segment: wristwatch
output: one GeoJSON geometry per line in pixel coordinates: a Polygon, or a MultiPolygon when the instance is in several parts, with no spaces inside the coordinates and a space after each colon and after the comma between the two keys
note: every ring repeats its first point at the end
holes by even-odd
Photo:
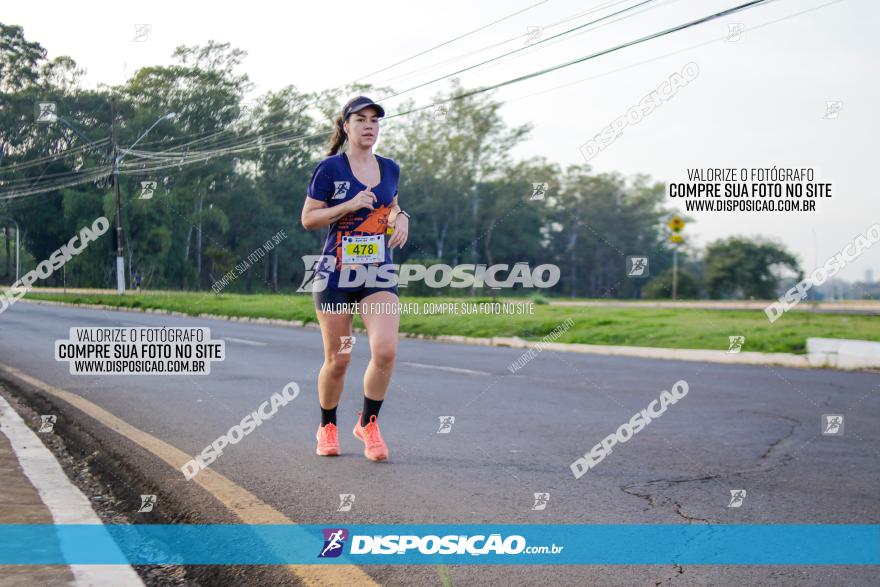
{"type": "Polygon", "coordinates": [[[398,215],[402,214],[409,219],[410,215],[405,211],[401,209],[399,205],[396,205],[389,214],[387,224],[386,235],[389,236],[393,234],[394,230],[394,224],[398,215]]]}

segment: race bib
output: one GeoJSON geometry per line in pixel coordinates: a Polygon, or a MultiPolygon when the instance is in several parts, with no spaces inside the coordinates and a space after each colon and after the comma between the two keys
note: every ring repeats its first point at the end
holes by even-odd
{"type": "Polygon", "coordinates": [[[384,235],[367,235],[365,236],[344,236],[342,240],[342,260],[343,264],[356,263],[379,263],[384,262],[385,256],[385,242],[384,235]]]}

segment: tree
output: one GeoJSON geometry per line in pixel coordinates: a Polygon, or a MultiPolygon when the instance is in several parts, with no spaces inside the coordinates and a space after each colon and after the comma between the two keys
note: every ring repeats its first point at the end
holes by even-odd
{"type": "Polygon", "coordinates": [[[282,132],[291,137],[308,137],[307,139],[263,147],[252,156],[256,175],[255,195],[258,206],[249,205],[250,211],[236,217],[236,222],[251,222],[262,230],[257,231],[263,240],[285,228],[286,238],[271,250],[271,258],[263,262],[269,264],[269,282],[273,291],[278,291],[281,283],[300,282],[295,276],[301,276],[304,269],[299,257],[307,251],[317,251],[320,247],[319,233],[302,230],[299,226],[299,218],[312,170],[317,163],[313,154],[326,144],[326,136],[315,136],[316,121],[307,113],[309,108],[316,96],[298,91],[294,86],[287,86],[279,91],[269,93],[260,100],[254,112],[256,128],[260,134],[268,137],[268,144],[282,132]]]}
{"type": "MultiPolygon", "coordinates": [[[[388,152],[402,167],[400,201],[420,223],[417,230],[413,230],[407,248],[412,256],[444,258],[456,264],[467,258],[472,263],[486,261],[481,252],[480,242],[490,226],[493,216],[485,213],[493,196],[481,195],[481,186],[493,181],[504,179],[510,167],[510,150],[525,138],[531,125],[509,128],[498,112],[502,104],[484,95],[449,100],[432,109],[418,112],[399,122],[389,130],[383,130],[389,137],[388,152]]],[[[461,95],[465,92],[457,81],[453,81],[451,91],[434,95],[434,103],[461,95]]],[[[414,105],[408,101],[400,109],[406,111],[414,105]]]]}
{"type": "Polygon", "coordinates": [[[775,296],[780,277],[779,270],[784,267],[796,272],[800,272],[799,264],[794,256],[781,244],[762,238],[749,238],[741,236],[735,236],[717,240],[707,246],[704,257],[706,287],[711,298],[746,298],[769,299],[775,296]]]}
{"type": "Polygon", "coordinates": [[[0,92],[9,93],[20,91],[36,84],[39,78],[39,64],[46,59],[46,50],[39,43],[26,41],[22,27],[0,23],[0,92]]]}
{"type": "MultiPolygon", "coordinates": [[[[247,53],[222,42],[176,48],[172,65],[143,67],[118,87],[80,88],[81,69],[70,56],[49,57],[41,44],[27,40],[21,27],[0,24],[0,225],[11,235],[11,217],[22,225],[22,270],[26,272],[100,215],[114,219],[114,193],[105,180],[110,168],[111,98],[117,100],[118,144],[124,150],[166,113],[176,112],[175,120],[162,119],[122,163],[120,187],[124,251],[130,273],[139,269],[148,288],[206,288],[284,229],[286,237],[228,287],[230,291],[282,290],[298,287],[303,269],[299,256],[319,251],[321,234],[300,228],[299,215],[312,169],[325,155],[332,121],[347,97],[364,94],[381,98],[395,90],[353,83],[341,89],[305,94],[292,85],[244,101],[254,87],[240,70],[247,53]],[[54,101],[61,116],[99,146],[95,147],[65,124],[35,122],[35,103],[54,101]],[[139,198],[143,181],[157,182],[152,199],[139,198]]],[[[596,174],[586,165],[560,166],[541,157],[516,161],[510,153],[529,136],[531,125],[508,125],[501,115],[502,104],[491,93],[471,94],[456,81],[432,98],[440,105],[405,114],[416,106],[412,100],[400,104],[383,122],[378,154],[394,158],[401,166],[400,203],[412,216],[408,246],[393,253],[396,264],[418,259],[449,264],[556,264],[561,270],[561,283],[552,291],[571,296],[630,297],[667,295],[672,253],[664,233],[670,211],[665,208],[665,187],[642,175],[596,174]],[[626,256],[648,255],[653,282],[631,279],[625,273],[626,256]],[[543,197],[533,198],[535,184],[548,184],[543,197]]],[[[686,298],[704,283],[714,297],[773,296],[780,267],[798,267],[792,256],[778,245],[741,238],[713,243],[700,263],[692,254],[682,260],[679,293],[686,298]]],[[[114,237],[111,231],[64,267],[68,283],[86,287],[112,286],[114,237]]],[[[9,238],[4,244],[7,277],[11,271],[9,238]]],[[[60,285],[60,271],[51,278],[60,285]]]]}
{"type": "MultiPolygon", "coordinates": [[[[642,292],[643,297],[651,299],[671,299],[672,292],[673,272],[671,268],[664,271],[652,279],[643,287],[642,292]]],[[[676,295],[678,299],[695,299],[700,297],[701,289],[701,285],[697,277],[687,270],[680,267],[677,273],[677,280],[676,295]]]]}
{"type": "Polygon", "coordinates": [[[164,122],[151,133],[152,151],[164,151],[166,163],[145,166],[142,173],[130,167],[122,183],[126,188],[123,225],[133,227],[127,234],[127,247],[135,265],[149,265],[153,251],[140,251],[136,248],[141,240],[164,249],[167,240],[162,237],[169,230],[174,236],[168,255],[183,260],[184,264],[172,262],[156,268],[159,272],[153,278],[158,285],[176,285],[186,288],[192,278],[198,290],[203,286],[213,259],[220,259],[232,254],[224,236],[231,226],[227,210],[253,194],[252,182],[237,172],[235,157],[221,153],[197,163],[175,168],[167,151],[180,152],[182,159],[192,146],[193,151],[207,152],[235,141],[242,133],[234,124],[241,115],[240,102],[251,86],[247,76],[235,73],[247,53],[224,43],[209,41],[205,46],[178,46],[174,53],[178,65],[142,68],[119,90],[123,98],[120,114],[124,121],[120,144],[133,143],[141,132],[170,111],[176,114],[174,123],[164,122]],[[165,188],[159,196],[147,202],[139,202],[133,197],[139,190],[141,181],[157,181],[165,188]],[[162,143],[178,143],[175,138],[182,135],[202,138],[169,149],[162,143]],[[212,257],[206,260],[205,252],[211,250],[212,257]]]}
{"type": "Polygon", "coordinates": [[[641,282],[627,277],[625,272],[626,257],[633,255],[649,255],[651,271],[661,271],[671,264],[671,253],[663,236],[662,225],[669,212],[663,207],[664,189],[663,184],[649,184],[645,176],[637,176],[629,182],[618,174],[591,175],[588,165],[571,165],[562,177],[559,197],[552,200],[548,234],[549,245],[562,271],[561,290],[570,296],[607,297],[632,297],[638,295],[641,282]]]}
{"type": "MultiPolygon", "coordinates": [[[[45,49],[38,43],[25,40],[22,27],[0,24],[0,166],[0,190],[11,192],[25,191],[35,183],[58,185],[75,176],[78,169],[96,167],[106,163],[106,153],[95,149],[83,142],[69,126],[60,122],[48,124],[35,122],[36,107],[39,102],[55,102],[57,114],[67,120],[74,120],[76,129],[98,141],[107,136],[109,116],[103,119],[106,131],[99,129],[106,103],[100,92],[79,90],[78,85],[82,71],[70,57],[61,56],[48,61],[45,49]]],[[[45,259],[84,225],[90,225],[95,217],[83,222],[66,214],[62,195],[68,193],[60,188],[45,193],[19,198],[3,198],[0,202],[0,223],[14,217],[22,227],[22,245],[38,260],[45,259]]],[[[52,278],[56,284],[61,284],[61,275],[57,273],[52,278]]],[[[29,270],[23,261],[22,272],[29,270]]]]}

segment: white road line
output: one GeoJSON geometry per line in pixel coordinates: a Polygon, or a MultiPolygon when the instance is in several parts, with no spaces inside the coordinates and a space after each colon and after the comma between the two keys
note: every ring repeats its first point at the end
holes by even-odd
{"type": "Polygon", "coordinates": [[[410,362],[402,361],[401,364],[420,368],[432,369],[462,374],[471,375],[488,376],[492,375],[491,373],[482,371],[444,366],[434,365],[410,362]]]}
{"type": "MultiPolygon", "coordinates": [[[[0,429],[8,438],[24,473],[37,491],[41,499],[51,514],[55,524],[102,524],[86,496],[72,484],[53,455],[42,443],[38,436],[28,427],[3,396],[0,396],[0,429]]],[[[70,565],[77,586],[118,585],[144,587],[142,582],[130,565],[70,565]]],[[[60,545],[62,552],[78,549],[81,545],[68,544],[68,540],[61,540],[60,545]]]]}
{"type": "MultiPolygon", "coordinates": [[[[244,339],[234,337],[219,337],[223,340],[225,340],[250,346],[267,346],[268,343],[263,342],[244,339]]],[[[149,326],[141,324],[125,323],[121,323],[126,326],[141,327],[149,327],[149,326]]]]}
{"type": "Polygon", "coordinates": [[[223,340],[224,340],[252,346],[267,346],[268,343],[237,338],[231,337],[218,337],[223,340]]]}
{"type": "MultiPolygon", "coordinates": [[[[142,447],[178,471],[191,459],[191,455],[146,432],[135,427],[78,394],[56,387],[20,371],[13,367],[0,363],[0,368],[16,379],[40,389],[44,393],[63,401],[130,441],[142,447]]],[[[220,473],[208,468],[195,477],[192,482],[202,487],[231,512],[244,524],[278,524],[293,525],[297,523],[220,473]]],[[[358,566],[348,564],[330,565],[303,565],[285,565],[286,569],[296,576],[300,584],[311,586],[346,585],[360,585],[366,587],[380,587],[376,582],[358,566]]],[[[303,533],[303,541],[312,539],[307,534],[303,533]]]]}

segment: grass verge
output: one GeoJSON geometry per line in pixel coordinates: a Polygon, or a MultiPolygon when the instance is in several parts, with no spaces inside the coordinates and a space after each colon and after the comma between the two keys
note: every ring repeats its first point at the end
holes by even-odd
{"type": "MultiPolygon", "coordinates": [[[[401,302],[418,305],[420,312],[401,315],[401,331],[429,335],[460,335],[476,337],[519,337],[537,342],[569,318],[575,324],[558,337],[555,342],[678,348],[728,350],[729,336],[741,335],[746,337],[743,351],[804,353],[807,337],[845,338],[880,341],[880,316],[831,314],[817,314],[801,311],[789,312],[771,325],[761,310],[724,310],[643,308],[565,307],[533,304],[534,314],[494,314],[468,311],[471,304],[489,303],[494,300],[484,298],[418,298],[402,297],[401,302]],[[458,312],[425,313],[425,304],[459,303],[458,312]]],[[[241,317],[280,319],[313,322],[317,319],[310,295],[252,295],[175,292],[116,295],[108,294],[64,294],[30,293],[27,298],[83,304],[98,304],[146,309],[161,309],[196,315],[203,313],[241,317]]],[[[363,326],[356,317],[355,326],[363,326]]]]}

